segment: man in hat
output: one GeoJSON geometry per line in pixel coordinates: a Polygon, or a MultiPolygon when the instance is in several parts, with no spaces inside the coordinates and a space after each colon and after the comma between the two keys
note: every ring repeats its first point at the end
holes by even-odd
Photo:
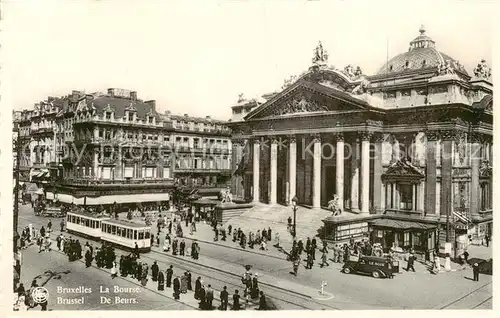
{"type": "Polygon", "coordinates": [[[157,261],[154,261],[154,263],[151,267],[152,275],[152,281],[155,282],[157,281],[159,272],[159,266],[157,265],[157,261]]]}
{"type": "Polygon", "coordinates": [[[166,274],[167,272],[166,286],[169,287],[171,286],[172,279],[173,273],[173,267],[171,264],[170,267],[167,269],[166,274]]]}
{"type": "Polygon", "coordinates": [[[220,297],[221,305],[220,309],[225,311],[226,309],[227,311],[228,303],[228,295],[229,297],[227,290],[227,286],[224,286],[223,289],[224,290],[220,292],[220,297]]]}

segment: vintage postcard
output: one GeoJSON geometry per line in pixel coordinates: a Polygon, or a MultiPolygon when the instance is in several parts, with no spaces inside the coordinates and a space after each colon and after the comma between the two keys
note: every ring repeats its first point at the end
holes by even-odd
{"type": "Polygon", "coordinates": [[[2,75],[9,83],[8,100],[12,108],[2,106],[3,154],[4,173],[2,224],[5,242],[13,243],[13,281],[6,280],[3,287],[10,311],[91,311],[170,310],[211,311],[468,309],[493,309],[493,55],[494,3],[475,1],[421,1],[415,2],[351,1],[81,1],[7,1],[2,7],[2,75]]]}

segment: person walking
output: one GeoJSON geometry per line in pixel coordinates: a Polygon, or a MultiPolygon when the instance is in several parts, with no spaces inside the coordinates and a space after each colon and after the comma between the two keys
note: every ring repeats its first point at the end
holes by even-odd
{"type": "Polygon", "coordinates": [[[479,267],[478,263],[474,263],[472,268],[473,270],[473,281],[477,281],[478,283],[479,279],[479,267]]]}
{"type": "Polygon", "coordinates": [[[227,286],[224,286],[222,291],[220,293],[220,298],[221,304],[220,309],[224,311],[226,311],[228,306],[228,295],[229,297],[227,290],[227,286]]]}
{"type": "Polygon", "coordinates": [[[174,279],[173,284],[173,291],[174,289],[173,295],[175,300],[179,300],[180,298],[180,280],[178,276],[174,279]]]}
{"type": "Polygon", "coordinates": [[[153,265],[151,266],[152,280],[154,282],[156,282],[158,279],[159,270],[159,266],[157,265],[157,261],[154,261],[153,265]]]}
{"type": "Polygon", "coordinates": [[[258,310],[267,310],[267,305],[265,296],[263,291],[260,291],[260,295],[259,304],[258,310]]]}
{"type": "MultiPolygon", "coordinates": [[[[111,278],[114,279],[114,278],[118,276],[117,275],[118,270],[117,269],[117,265],[116,261],[113,261],[113,266],[110,271],[111,273],[111,278]]],[[[90,251],[89,252],[90,254],[90,251]]]]}
{"type": "Polygon", "coordinates": [[[415,256],[414,255],[412,251],[411,251],[408,257],[407,264],[406,272],[407,271],[411,270],[410,269],[414,272],[415,272],[414,265],[415,256]]]}
{"type": "Polygon", "coordinates": [[[489,247],[490,238],[489,235],[485,235],[485,239],[486,247],[489,247]]]}
{"type": "Polygon", "coordinates": [[[165,280],[165,276],[163,271],[159,271],[158,276],[158,289],[159,291],[163,291],[164,289],[165,280]]]}

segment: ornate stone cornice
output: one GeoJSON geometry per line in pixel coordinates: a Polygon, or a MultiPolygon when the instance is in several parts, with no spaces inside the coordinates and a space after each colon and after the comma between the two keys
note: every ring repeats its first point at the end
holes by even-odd
{"type": "Polygon", "coordinates": [[[476,132],[472,132],[470,135],[470,142],[473,143],[477,143],[481,144],[485,141],[485,137],[484,134],[476,132]]]}

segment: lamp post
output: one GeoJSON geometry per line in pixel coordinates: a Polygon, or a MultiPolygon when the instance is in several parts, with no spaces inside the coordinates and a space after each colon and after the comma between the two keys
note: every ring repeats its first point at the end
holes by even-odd
{"type": "Polygon", "coordinates": [[[298,207],[297,209],[297,205],[298,199],[296,195],[292,198],[291,202],[292,200],[293,218],[293,230],[292,235],[295,240],[296,237],[296,214],[298,207]]]}

